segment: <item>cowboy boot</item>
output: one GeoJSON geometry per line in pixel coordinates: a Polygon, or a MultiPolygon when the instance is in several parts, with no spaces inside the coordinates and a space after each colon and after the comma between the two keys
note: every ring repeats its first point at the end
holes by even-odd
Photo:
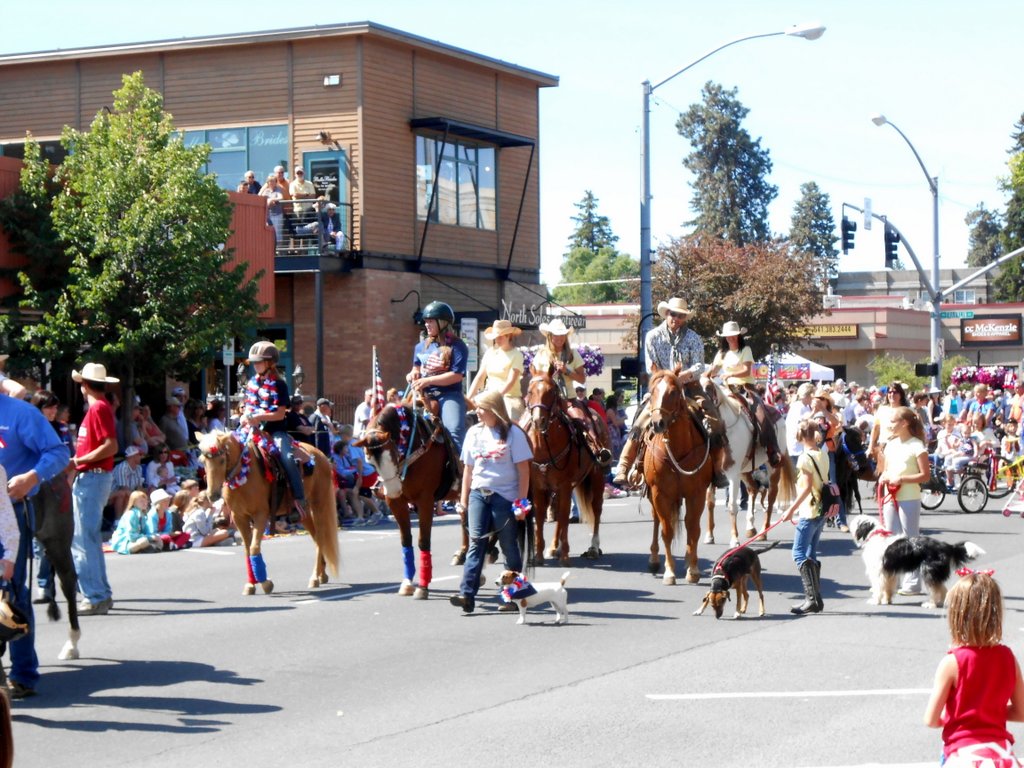
{"type": "Polygon", "coordinates": [[[725,465],[728,450],[727,446],[723,445],[712,450],[713,472],[712,483],[715,488],[720,489],[724,489],[729,487],[729,480],[723,469],[725,465]]]}
{"type": "Polygon", "coordinates": [[[823,601],[821,593],[820,580],[821,562],[816,560],[809,560],[812,564],[812,572],[815,596],[815,603],[817,607],[817,612],[823,611],[823,601]]]}
{"type": "Polygon", "coordinates": [[[800,564],[799,570],[805,594],[805,599],[803,603],[797,606],[790,607],[791,613],[798,615],[820,612],[821,609],[817,601],[813,575],[814,571],[813,561],[806,560],[800,564]]]}
{"type": "Polygon", "coordinates": [[[635,461],[637,452],[639,447],[639,440],[634,438],[632,432],[623,446],[613,479],[613,484],[629,486],[628,477],[629,471],[635,461]]]}

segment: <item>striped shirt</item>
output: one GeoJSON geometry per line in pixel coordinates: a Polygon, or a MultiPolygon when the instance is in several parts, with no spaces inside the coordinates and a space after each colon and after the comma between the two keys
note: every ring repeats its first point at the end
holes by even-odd
{"type": "Polygon", "coordinates": [[[695,332],[688,328],[677,334],[670,333],[667,323],[663,323],[647,333],[645,340],[647,373],[653,372],[655,366],[664,369],[673,369],[677,364],[682,366],[683,372],[691,372],[695,377],[705,370],[705,351],[703,339],[695,332]]]}
{"type": "Polygon", "coordinates": [[[133,468],[127,459],[117,464],[113,471],[113,489],[120,489],[125,488],[131,490],[135,490],[145,486],[141,464],[133,468]]]}

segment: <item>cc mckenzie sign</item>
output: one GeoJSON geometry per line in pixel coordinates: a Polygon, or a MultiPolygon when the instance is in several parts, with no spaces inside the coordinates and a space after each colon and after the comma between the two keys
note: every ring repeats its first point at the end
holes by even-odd
{"type": "Polygon", "coordinates": [[[975,316],[969,319],[961,319],[961,345],[965,347],[992,346],[1020,346],[1022,341],[1021,315],[995,315],[975,316]]]}

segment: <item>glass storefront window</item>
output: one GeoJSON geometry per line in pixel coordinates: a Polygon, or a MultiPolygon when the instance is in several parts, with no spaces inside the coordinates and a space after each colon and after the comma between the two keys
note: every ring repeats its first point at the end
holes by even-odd
{"type": "Polygon", "coordinates": [[[228,190],[234,190],[243,178],[245,171],[252,169],[261,185],[276,165],[283,165],[288,168],[289,141],[287,125],[268,125],[236,128],[183,131],[184,146],[189,147],[202,143],[210,144],[211,152],[208,164],[204,171],[216,174],[219,187],[228,190]]]}
{"type": "Polygon", "coordinates": [[[467,227],[494,230],[496,225],[496,154],[494,148],[474,145],[450,140],[442,146],[442,141],[426,136],[416,136],[416,177],[417,215],[420,220],[428,218],[427,207],[432,195],[435,169],[438,174],[436,197],[429,213],[430,220],[440,223],[467,227]],[[437,166],[437,154],[441,153],[441,164],[437,166]]]}

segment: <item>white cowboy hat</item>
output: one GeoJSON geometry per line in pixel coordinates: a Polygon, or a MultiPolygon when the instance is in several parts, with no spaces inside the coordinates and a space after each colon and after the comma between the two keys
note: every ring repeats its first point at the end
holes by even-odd
{"type": "Polygon", "coordinates": [[[485,330],[483,335],[487,339],[492,341],[500,336],[509,335],[515,337],[522,333],[522,329],[515,326],[508,320],[501,319],[496,321],[493,325],[485,330]]]}
{"type": "Polygon", "coordinates": [[[733,321],[724,322],[721,332],[716,331],[716,336],[725,337],[743,335],[748,332],[748,328],[741,328],[737,322],[733,321]]]}
{"type": "Polygon", "coordinates": [[[113,377],[108,377],[106,369],[104,365],[99,363],[86,363],[83,367],[81,372],[73,370],[72,377],[75,382],[81,382],[84,380],[99,383],[119,383],[120,379],[113,377]]]}
{"type": "Polygon", "coordinates": [[[672,297],[667,302],[663,301],[659,303],[657,311],[661,318],[665,318],[668,312],[672,312],[686,315],[687,319],[693,313],[688,307],[687,300],[677,297],[672,297]]]}
{"type": "Polygon", "coordinates": [[[164,488],[158,488],[152,492],[150,496],[150,502],[153,506],[164,500],[169,500],[173,498],[164,488]]]}
{"type": "Polygon", "coordinates": [[[556,336],[571,336],[575,329],[566,327],[561,318],[555,318],[551,323],[541,323],[538,328],[541,333],[556,336]]]}

